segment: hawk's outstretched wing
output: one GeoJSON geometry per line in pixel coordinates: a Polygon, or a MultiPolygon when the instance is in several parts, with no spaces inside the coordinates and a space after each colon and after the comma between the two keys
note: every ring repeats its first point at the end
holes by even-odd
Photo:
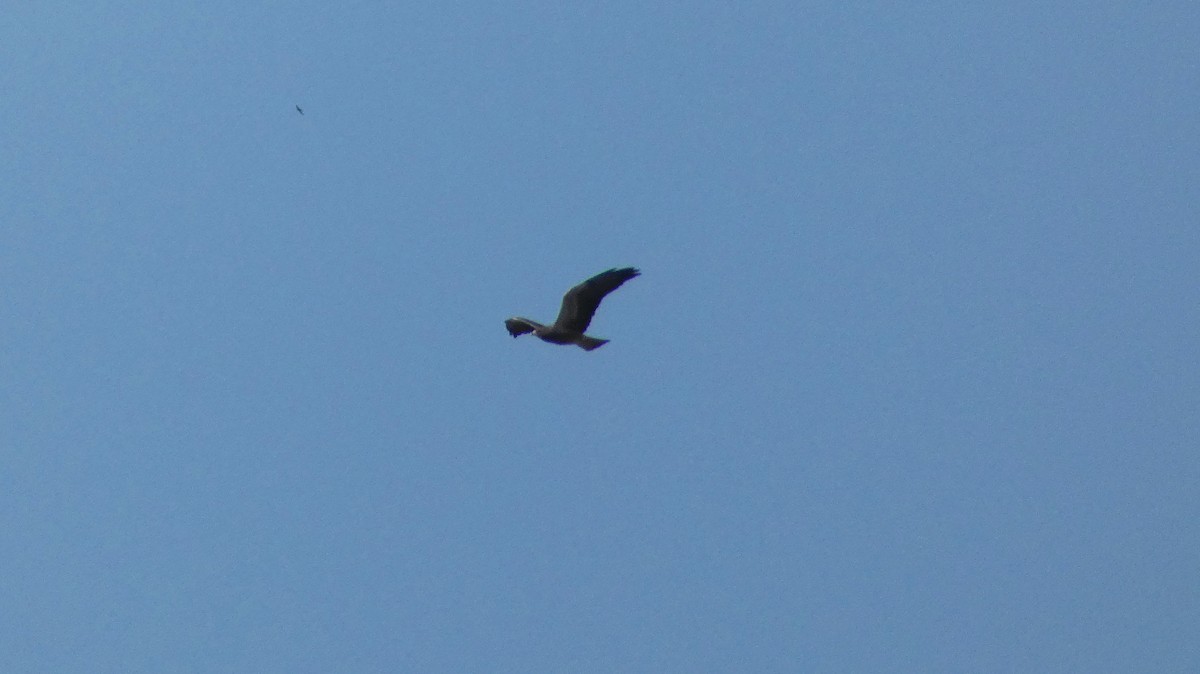
{"type": "Polygon", "coordinates": [[[510,318],[505,320],[505,325],[508,331],[514,338],[518,336],[532,332],[537,328],[541,326],[532,322],[527,319],[515,318],[510,318]]]}
{"type": "Polygon", "coordinates": [[[605,271],[581,283],[570,290],[564,296],[560,312],[555,323],[554,327],[582,334],[587,328],[598,307],[605,296],[619,287],[625,282],[639,275],[639,270],[632,268],[622,268],[605,271]]]}

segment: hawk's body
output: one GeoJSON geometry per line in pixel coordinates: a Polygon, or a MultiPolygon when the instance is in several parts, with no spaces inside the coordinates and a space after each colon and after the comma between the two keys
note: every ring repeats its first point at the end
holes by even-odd
{"type": "Polygon", "coordinates": [[[609,269],[574,287],[565,294],[558,317],[553,325],[547,326],[523,317],[508,318],[505,322],[506,327],[514,338],[523,334],[532,333],[544,341],[559,345],[574,344],[586,350],[594,350],[609,341],[584,334],[602,299],[625,282],[641,274],[636,268],[609,269]]]}

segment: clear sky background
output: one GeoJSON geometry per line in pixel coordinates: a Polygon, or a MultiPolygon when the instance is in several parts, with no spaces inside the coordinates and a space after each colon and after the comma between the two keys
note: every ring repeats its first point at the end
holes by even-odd
{"type": "Polygon", "coordinates": [[[0,670],[11,672],[769,672],[1200,671],[1200,4],[1193,2],[474,2],[419,3],[71,2],[9,3],[0,30],[0,670]],[[552,321],[569,286],[614,265],[645,272],[606,299],[590,332],[613,341],[595,353],[509,337],[501,321],[512,314],[552,321]]]}

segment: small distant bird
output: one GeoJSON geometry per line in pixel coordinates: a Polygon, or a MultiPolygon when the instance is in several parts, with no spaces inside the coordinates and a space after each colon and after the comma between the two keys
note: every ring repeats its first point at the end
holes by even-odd
{"type": "Polygon", "coordinates": [[[588,351],[598,348],[609,341],[584,334],[603,298],[629,280],[641,274],[636,268],[614,268],[599,274],[572,288],[564,295],[559,315],[553,325],[546,326],[526,318],[520,317],[509,318],[504,322],[508,331],[514,338],[531,332],[543,341],[561,345],[574,344],[588,351]]]}
{"type": "Polygon", "coordinates": [[[299,105],[296,105],[295,108],[301,115],[304,115],[304,111],[302,109],[299,105]]]}

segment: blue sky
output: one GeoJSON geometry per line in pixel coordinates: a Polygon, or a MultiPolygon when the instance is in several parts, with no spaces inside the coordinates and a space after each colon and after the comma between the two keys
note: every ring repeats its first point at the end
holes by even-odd
{"type": "Polygon", "coordinates": [[[203,672],[1196,671],[1200,666],[1200,289],[1200,8],[1193,3],[747,3],[260,3],[29,3],[7,9],[0,38],[0,603],[0,667],[7,671],[203,672]],[[590,331],[613,342],[592,353],[507,336],[504,317],[553,318],[566,288],[614,265],[644,270],[605,302],[590,331]]]}

